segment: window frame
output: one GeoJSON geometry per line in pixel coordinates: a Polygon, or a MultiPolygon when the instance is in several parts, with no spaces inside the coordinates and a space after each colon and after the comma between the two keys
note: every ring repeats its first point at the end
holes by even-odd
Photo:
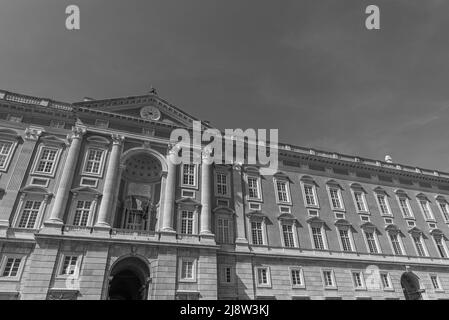
{"type": "Polygon", "coordinates": [[[312,245],[312,249],[315,250],[323,251],[328,250],[328,246],[326,232],[323,224],[319,225],[313,225],[309,224],[309,229],[310,237],[312,245]],[[313,228],[319,228],[320,230],[323,246],[325,248],[321,249],[315,247],[315,242],[313,236],[313,228]]]}
{"type": "Polygon", "coordinates": [[[23,270],[26,262],[27,256],[28,255],[23,254],[7,253],[3,253],[0,262],[0,281],[20,281],[22,276],[23,270]],[[20,263],[17,272],[15,276],[3,276],[6,266],[8,258],[9,259],[17,259],[20,258],[20,263]]]}
{"type": "Polygon", "coordinates": [[[362,214],[370,214],[367,203],[366,198],[366,192],[363,191],[365,190],[351,188],[351,191],[354,203],[356,210],[357,213],[362,214]],[[356,193],[360,194],[362,199],[363,207],[364,205],[365,210],[359,210],[357,203],[356,193]]]}
{"type": "Polygon", "coordinates": [[[179,282],[188,283],[193,283],[197,282],[197,259],[193,257],[180,257],[179,259],[178,280],[179,282]],[[182,277],[183,267],[184,262],[191,262],[192,264],[192,278],[184,278],[182,277]]]}
{"type": "Polygon", "coordinates": [[[231,188],[230,180],[231,176],[229,171],[228,170],[216,169],[214,172],[214,192],[216,197],[230,198],[231,196],[230,188],[231,188]],[[218,175],[224,175],[226,178],[226,185],[225,183],[226,190],[226,194],[220,194],[218,191],[218,175]]]}
{"type": "Polygon", "coordinates": [[[271,279],[271,271],[269,266],[256,266],[255,269],[256,283],[257,287],[262,288],[271,288],[272,284],[271,279]],[[259,270],[266,270],[266,275],[267,283],[260,283],[259,272],[259,270]]]}
{"type": "Polygon", "coordinates": [[[414,213],[411,206],[409,197],[405,194],[396,194],[398,205],[400,209],[402,216],[405,219],[414,219],[415,217],[414,213]],[[401,200],[405,200],[406,205],[408,210],[410,214],[410,216],[406,216],[404,213],[403,207],[401,204],[401,200]]]}
{"type": "Polygon", "coordinates": [[[353,235],[352,231],[350,227],[344,227],[340,226],[335,228],[338,232],[338,235],[337,235],[340,247],[342,252],[356,252],[355,244],[353,239],[353,235]],[[342,242],[340,231],[347,231],[348,236],[349,240],[349,243],[351,247],[349,251],[348,250],[344,250],[343,244],[343,240],[342,242]]]}
{"type": "Polygon", "coordinates": [[[334,211],[345,212],[345,206],[342,195],[341,191],[341,187],[337,185],[331,185],[327,184],[326,186],[331,210],[334,211]],[[335,191],[337,192],[338,202],[340,203],[340,207],[338,208],[334,207],[334,206],[332,198],[331,191],[335,191]]]}
{"type": "Polygon", "coordinates": [[[303,267],[297,266],[299,267],[294,266],[296,267],[289,267],[289,271],[291,287],[294,289],[305,289],[306,285],[305,286],[304,273],[303,267]],[[293,279],[293,271],[299,271],[299,278],[301,283],[299,284],[294,284],[293,279]]]}
{"type": "Polygon", "coordinates": [[[283,248],[289,248],[287,249],[298,248],[299,244],[298,235],[296,222],[295,220],[279,219],[279,225],[281,237],[281,241],[283,248]],[[283,227],[284,225],[289,226],[291,227],[293,246],[286,246],[285,238],[284,235],[284,231],[283,227]]]}
{"type": "Polygon", "coordinates": [[[247,173],[246,172],[245,177],[246,193],[247,201],[263,202],[262,187],[261,183],[261,179],[260,175],[247,173]],[[250,197],[249,190],[249,184],[248,180],[251,178],[251,179],[255,179],[257,188],[258,196],[258,198],[252,197],[250,197]]]}
{"type": "Polygon", "coordinates": [[[194,163],[181,163],[180,166],[180,184],[182,188],[185,188],[198,189],[198,169],[199,165],[194,163]],[[193,177],[194,183],[192,184],[185,184],[184,181],[184,167],[185,165],[189,165],[193,166],[193,177]]]}
{"type": "Polygon", "coordinates": [[[301,181],[303,180],[300,181],[301,189],[304,201],[305,208],[320,209],[320,206],[317,192],[315,183],[312,181],[301,181]],[[309,186],[312,188],[313,198],[314,198],[315,204],[308,204],[305,190],[305,186],[309,186]]]}
{"type": "Polygon", "coordinates": [[[388,197],[389,197],[385,192],[375,191],[375,197],[379,212],[381,216],[386,216],[390,217],[393,216],[390,204],[389,203],[388,197]],[[386,207],[388,212],[387,213],[383,213],[381,204],[379,200],[379,196],[383,197],[385,204],[386,207]]]}
{"type": "Polygon", "coordinates": [[[95,194],[79,192],[81,193],[75,193],[72,197],[71,201],[70,212],[68,219],[71,226],[80,227],[92,227],[94,222],[94,218],[96,215],[99,195],[95,194]],[[91,201],[91,204],[88,217],[86,226],[74,225],[75,220],[78,201],[91,201]]]}
{"type": "Polygon", "coordinates": [[[379,276],[380,276],[380,280],[382,288],[385,291],[394,291],[394,288],[393,283],[391,279],[390,273],[385,271],[380,271],[379,276]],[[385,275],[388,282],[389,286],[385,286],[384,281],[382,277],[384,275],[385,275]]]}
{"type": "Polygon", "coordinates": [[[267,246],[268,240],[267,241],[266,223],[265,218],[253,217],[251,217],[248,224],[249,230],[250,240],[250,244],[254,246],[267,246]],[[253,232],[253,223],[260,223],[261,225],[262,240],[262,244],[256,244],[254,243],[253,232]]]}
{"type": "Polygon", "coordinates": [[[445,223],[449,223],[449,203],[445,200],[443,200],[439,199],[438,201],[437,199],[438,208],[445,223]],[[444,213],[442,208],[441,205],[444,205],[446,209],[447,214],[447,218],[445,213],[444,213]]]}
{"type": "Polygon", "coordinates": [[[436,250],[439,256],[437,257],[445,259],[449,258],[449,253],[445,238],[441,235],[431,235],[436,250]],[[444,255],[446,256],[442,256],[437,243],[437,237],[440,240],[444,251],[444,255]]]}
{"type": "Polygon", "coordinates": [[[322,268],[321,271],[321,275],[323,287],[326,290],[336,290],[338,289],[336,279],[335,274],[333,269],[326,268],[322,268]],[[330,272],[332,284],[331,285],[327,285],[326,282],[325,272],[330,272]]]}
{"type": "Polygon", "coordinates": [[[282,205],[291,205],[292,203],[291,198],[290,185],[290,181],[286,178],[275,177],[273,178],[274,184],[276,203],[282,205]],[[279,198],[278,183],[280,183],[284,184],[285,188],[285,192],[287,199],[287,201],[282,200],[279,198]]]}
{"type": "Polygon", "coordinates": [[[399,232],[386,232],[387,236],[388,234],[388,239],[390,244],[393,255],[398,256],[402,256],[407,255],[407,254],[404,247],[401,235],[399,232]],[[391,236],[396,236],[399,244],[400,249],[402,254],[400,254],[400,255],[395,252],[395,248],[392,241],[391,236]]]}
{"type": "Polygon", "coordinates": [[[14,156],[18,143],[17,139],[11,139],[3,138],[0,134],[0,143],[11,143],[11,146],[5,160],[4,165],[0,167],[0,172],[7,172],[10,164],[14,156]]]}
{"type": "Polygon", "coordinates": [[[435,292],[440,293],[444,292],[444,288],[443,288],[439,277],[438,274],[432,273],[430,273],[429,276],[430,281],[432,286],[432,288],[434,291],[435,292]],[[438,288],[435,288],[435,285],[432,278],[434,277],[435,278],[438,288]]]}
{"type": "Polygon", "coordinates": [[[48,177],[54,178],[59,165],[60,160],[63,148],[59,146],[53,144],[41,143],[38,147],[32,168],[31,173],[31,175],[35,176],[39,176],[48,177]],[[38,173],[37,168],[41,160],[42,155],[44,151],[44,149],[51,149],[56,150],[56,153],[51,172],[47,173],[43,172],[39,172],[38,173]]]}
{"type": "Polygon", "coordinates": [[[108,153],[108,151],[106,147],[93,145],[88,145],[85,150],[86,150],[83,161],[81,175],[86,176],[95,177],[99,177],[99,178],[103,177],[104,169],[106,160],[108,153]],[[97,173],[90,172],[86,171],[86,169],[88,162],[89,152],[92,150],[98,150],[102,152],[102,153],[99,166],[99,172],[97,173]]]}
{"type": "Polygon", "coordinates": [[[234,216],[232,215],[220,212],[215,214],[215,236],[217,244],[227,245],[231,245],[234,244],[234,216]],[[222,240],[219,237],[219,222],[220,218],[222,220],[228,220],[228,237],[229,241],[228,242],[220,241],[218,240],[222,240]]]}
{"type": "Polygon", "coordinates": [[[422,216],[426,222],[430,221],[431,222],[435,222],[435,216],[432,209],[430,205],[430,200],[426,197],[421,196],[417,196],[417,200],[422,216]],[[428,210],[430,217],[431,218],[427,218],[423,207],[422,205],[424,200],[425,201],[427,210],[428,210]]]}
{"type": "Polygon", "coordinates": [[[196,212],[195,208],[190,208],[184,207],[178,209],[178,228],[177,233],[182,236],[188,236],[197,235],[198,233],[198,228],[197,223],[198,221],[196,212]],[[192,214],[192,233],[183,233],[182,226],[183,217],[182,216],[184,211],[193,213],[192,214]]]}
{"type": "Polygon", "coordinates": [[[235,278],[234,273],[234,269],[232,265],[230,264],[221,264],[219,267],[219,273],[218,278],[221,285],[228,286],[233,286],[235,281],[234,280],[235,278]],[[230,271],[230,282],[226,281],[227,273],[226,269],[229,269],[230,271]]]}
{"type": "Polygon", "coordinates": [[[424,238],[422,233],[417,233],[413,234],[410,234],[413,245],[415,249],[415,251],[418,257],[429,257],[429,254],[426,243],[425,244],[424,238]],[[417,235],[423,248],[424,254],[425,255],[420,255],[415,240],[415,238],[417,235]]]}
{"type": "Polygon", "coordinates": [[[379,244],[379,242],[376,230],[361,230],[363,231],[363,235],[368,254],[382,254],[382,250],[379,244]],[[373,234],[373,238],[376,246],[377,252],[373,253],[374,252],[371,252],[368,240],[367,233],[371,233],[373,234]]]}
{"type": "Polygon", "coordinates": [[[78,279],[80,274],[82,263],[83,255],[79,253],[69,252],[64,252],[66,253],[61,253],[59,258],[56,278],[59,279],[65,279],[70,277],[71,278],[78,279]],[[62,273],[64,265],[65,257],[77,257],[76,265],[75,268],[75,272],[72,274],[64,274],[62,273]]]}
{"type": "Polygon", "coordinates": [[[363,272],[362,270],[356,270],[352,269],[354,270],[350,270],[352,281],[354,288],[357,291],[366,291],[367,289],[366,283],[363,272]],[[360,278],[361,286],[358,286],[356,283],[355,274],[358,274],[360,278]]]}

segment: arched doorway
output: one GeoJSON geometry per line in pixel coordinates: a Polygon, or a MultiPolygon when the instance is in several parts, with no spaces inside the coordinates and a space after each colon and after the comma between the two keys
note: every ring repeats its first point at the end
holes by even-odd
{"type": "Polygon", "coordinates": [[[401,279],[401,286],[402,286],[406,301],[407,300],[422,300],[422,292],[425,290],[420,289],[420,285],[418,276],[411,272],[406,272],[402,274],[401,279]]]}
{"type": "Polygon", "coordinates": [[[109,277],[108,300],[146,300],[148,295],[148,287],[150,276],[149,266],[142,259],[135,257],[129,257],[119,261],[113,266],[109,277]]]}

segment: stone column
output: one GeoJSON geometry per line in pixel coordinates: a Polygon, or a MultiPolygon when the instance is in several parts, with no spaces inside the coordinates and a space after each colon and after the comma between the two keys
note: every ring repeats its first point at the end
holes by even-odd
{"type": "Polygon", "coordinates": [[[164,207],[162,223],[162,227],[161,231],[166,232],[174,232],[173,226],[174,212],[174,203],[175,197],[176,185],[177,157],[177,153],[179,152],[179,148],[176,146],[172,146],[168,153],[167,160],[167,164],[168,170],[166,179],[164,199],[164,207]]]}
{"type": "Polygon", "coordinates": [[[201,183],[201,202],[202,206],[201,209],[200,232],[201,235],[212,235],[211,228],[211,208],[212,186],[212,158],[209,150],[203,150],[202,158],[201,183]]]}
{"type": "Polygon", "coordinates": [[[73,127],[71,137],[69,137],[70,145],[61,178],[55,198],[55,201],[49,219],[45,223],[45,225],[59,225],[63,224],[63,218],[67,204],[70,190],[71,190],[73,179],[82,143],[82,138],[86,131],[86,129],[82,127],[73,127]]]}
{"type": "Polygon", "coordinates": [[[112,136],[113,144],[108,164],[103,191],[102,201],[100,206],[98,216],[95,225],[96,228],[104,228],[108,229],[111,228],[110,223],[111,216],[115,211],[113,207],[116,188],[118,188],[118,184],[120,160],[122,148],[122,144],[124,137],[120,135],[114,134],[112,136]]]}
{"type": "Polygon", "coordinates": [[[244,199],[245,195],[243,191],[245,186],[243,185],[242,166],[239,164],[234,164],[232,172],[233,172],[233,194],[235,207],[236,221],[236,244],[248,244],[245,231],[246,230],[245,207],[245,203],[244,199]]]}

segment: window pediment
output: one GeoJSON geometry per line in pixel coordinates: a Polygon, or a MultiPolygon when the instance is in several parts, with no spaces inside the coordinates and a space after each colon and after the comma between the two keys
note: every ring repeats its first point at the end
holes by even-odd
{"type": "Polygon", "coordinates": [[[385,231],[388,231],[386,232],[394,234],[398,234],[402,237],[406,236],[402,233],[402,232],[397,225],[393,224],[390,224],[385,227],[385,231]]]}
{"type": "Polygon", "coordinates": [[[264,213],[260,211],[251,211],[246,214],[247,217],[252,220],[262,220],[266,222],[264,223],[270,224],[272,223],[267,214],[264,213]]]}
{"type": "Polygon", "coordinates": [[[236,212],[232,209],[228,207],[222,206],[218,206],[211,211],[214,213],[219,214],[223,214],[234,215],[235,213],[236,212]]]}
{"type": "Polygon", "coordinates": [[[100,136],[91,136],[86,139],[88,142],[102,145],[106,146],[110,144],[112,142],[108,140],[110,139],[100,136]]]}
{"type": "Polygon", "coordinates": [[[344,190],[342,186],[336,181],[332,179],[326,182],[326,186],[327,185],[330,187],[339,188],[337,189],[344,190]]]}
{"type": "Polygon", "coordinates": [[[420,193],[416,195],[416,199],[417,198],[421,200],[424,200],[429,201],[428,197],[424,194],[422,193],[420,193]]]}
{"type": "Polygon", "coordinates": [[[363,186],[358,183],[352,183],[350,186],[350,188],[356,191],[363,191],[361,192],[367,193],[365,189],[364,190],[363,186]]]}
{"type": "Polygon", "coordinates": [[[308,219],[305,221],[313,227],[315,226],[319,227],[323,227],[327,230],[331,230],[324,220],[323,220],[318,217],[312,217],[308,219]]]}
{"type": "Polygon", "coordinates": [[[377,227],[377,226],[370,222],[366,222],[362,224],[361,223],[360,227],[362,230],[370,232],[376,232],[376,234],[381,234],[380,230],[377,227]]]}
{"type": "Polygon", "coordinates": [[[179,206],[191,206],[197,208],[201,208],[202,204],[198,201],[192,198],[180,198],[182,199],[178,199],[174,202],[179,206]]]}
{"type": "Polygon", "coordinates": [[[380,194],[382,194],[388,197],[389,197],[388,193],[385,191],[386,190],[380,187],[377,187],[373,189],[374,192],[380,194]]]}
{"type": "Polygon", "coordinates": [[[442,238],[447,241],[448,239],[445,235],[440,229],[436,228],[430,231],[430,234],[434,237],[438,237],[442,238]]]}
{"type": "Polygon", "coordinates": [[[348,220],[344,219],[337,219],[334,224],[337,228],[344,229],[349,229],[353,232],[357,232],[350,222],[348,220]]]}
{"type": "Polygon", "coordinates": [[[60,147],[64,147],[67,146],[67,141],[63,139],[53,135],[49,135],[51,136],[42,136],[40,140],[46,145],[51,145],[60,147]]]}
{"type": "Polygon", "coordinates": [[[283,172],[279,171],[277,172],[272,176],[275,178],[279,180],[285,180],[291,182],[292,182],[287,174],[286,174],[283,172]]]}
{"type": "Polygon", "coordinates": [[[92,188],[88,187],[79,187],[71,190],[72,193],[74,194],[83,193],[90,194],[94,195],[98,197],[103,195],[98,191],[92,188]]]}
{"type": "Polygon", "coordinates": [[[3,138],[9,140],[22,140],[22,138],[20,134],[16,131],[11,129],[0,129],[0,138],[3,138]]]}
{"type": "Polygon", "coordinates": [[[421,236],[425,239],[427,239],[427,238],[422,230],[415,226],[415,227],[412,228],[408,230],[408,234],[409,232],[413,237],[413,235],[417,235],[421,236]]]}
{"type": "Polygon", "coordinates": [[[395,193],[398,197],[402,197],[406,198],[410,200],[411,199],[405,191],[401,189],[397,189],[394,191],[395,193]]]}
{"type": "Polygon", "coordinates": [[[294,216],[290,213],[283,213],[279,215],[278,215],[277,219],[283,221],[290,221],[298,225],[300,225],[299,220],[294,216]]]}
{"type": "Polygon", "coordinates": [[[447,203],[448,203],[445,197],[441,195],[437,195],[436,197],[435,195],[435,200],[440,202],[447,203]]]}
{"type": "Polygon", "coordinates": [[[20,192],[24,194],[40,194],[46,196],[53,196],[53,194],[49,192],[48,191],[48,190],[42,187],[34,186],[27,186],[21,189],[20,188],[20,192]]]}

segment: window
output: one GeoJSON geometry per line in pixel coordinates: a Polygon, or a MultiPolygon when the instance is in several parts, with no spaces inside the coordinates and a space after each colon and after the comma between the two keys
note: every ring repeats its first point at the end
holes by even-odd
{"type": "Polygon", "coordinates": [[[251,199],[260,199],[260,193],[259,182],[259,178],[257,177],[252,177],[248,176],[247,178],[248,186],[248,197],[251,199]]]}
{"type": "Polygon", "coordinates": [[[261,286],[266,287],[271,285],[270,280],[269,268],[267,267],[258,267],[256,268],[257,280],[258,286],[261,286]]]}
{"type": "Polygon", "coordinates": [[[228,196],[229,194],[229,187],[228,183],[229,183],[228,175],[226,173],[218,172],[216,174],[216,195],[219,196],[228,196]]]}
{"type": "Polygon", "coordinates": [[[87,156],[85,162],[83,173],[87,174],[100,175],[102,170],[103,158],[104,150],[100,149],[98,149],[90,148],[89,150],[88,148],[87,156]]]}
{"type": "Polygon", "coordinates": [[[286,247],[295,247],[294,235],[293,226],[292,224],[282,224],[282,228],[284,245],[286,247]]]}
{"type": "Polygon", "coordinates": [[[352,274],[353,282],[355,289],[365,289],[365,285],[363,276],[362,272],[358,271],[353,271],[352,274]]]}
{"type": "Polygon", "coordinates": [[[40,153],[38,159],[39,159],[35,168],[34,173],[38,173],[48,175],[52,175],[54,172],[59,153],[60,150],[56,148],[47,147],[43,147],[40,149],[40,153]]]}
{"type": "Polygon", "coordinates": [[[181,258],[180,265],[180,281],[182,281],[191,282],[196,281],[196,269],[195,260],[192,258],[181,258]]]}
{"type": "Polygon", "coordinates": [[[414,234],[416,235],[412,235],[413,241],[415,245],[415,248],[417,252],[418,256],[423,257],[427,256],[427,252],[424,244],[422,240],[422,235],[420,234],[414,234]]]}
{"type": "Polygon", "coordinates": [[[392,285],[390,278],[389,273],[381,272],[383,273],[380,273],[381,280],[382,286],[384,290],[387,289],[391,289],[393,288],[392,285]]]}
{"type": "Polygon", "coordinates": [[[376,236],[374,232],[375,231],[364,231],[368,247],[369,253],[373,253],[374,254],[379,253],[378,247],[377,244],[376,236]]]}
{"type": "Polygon", "coordinates": [[[251,224],[251,230],[252,240],[252,244],[257,245],[262,245],[264,244],[263,237],[263,229],[262,222],[252,221],[251,224]]]}
{"type": "Polygon", "coordinates": [[[403,255],[403,252],[400,238],[398,233],[390,233],[389,236],[393,250],[393,253],[396,255],[403,255]]]}
{"type": "Polygon", "coordinates": [[[379,208],[381,215],[391,215],[391,214],[387,198],[388,197],[384,194],[377,194],[376,196],[379,207],[379,208]]]}
{"type": "Polygon", "coordinates": [[[194,215],[193,211],[183,210],[182,209],[181,216],[181,234],[193,234],[194,215]]]}
{"type": "Polygon", "coordinates": [[[78,256],[74,256],[69,255],[65,256],[64,255],[62,266],[60,273],[60,275],[73,275],[77,273],[77,270],[78,256]]]}
{"type": "Polygon", "coordinates": [[[78,226],[87,226],[88,221],[91,210],[92,205],[92,201],[77,201],[73,223],[73,225],[78,226]]]}
{"type": "Polygon", "coordinates": [[[60,120],[51,120],[50,125],[50,127],[63,129],[65,126],[65,122],[60,120]]]}
{"type": "Polygon", "coordinates": [[[315,249],[321,250],[325,250],[326,248],[324,242],[322,229],[324,229],[321,227],[311,227],[312,232],[313,244],[315,249]]]}
{"type": "Polygon", "coordinates": [[[232,275],[232,267],[227,265],[220,267],[220,275],[221,283],[224,284],[230,284],[233,282],[232,275]]]}
{"type": "Polygon", "coordinates": [[[334,274],[332,270],[323,270],[322,274],[323,278],[324,287],[327,288],[335,288],[336,286],[334,276],[334,274]]]}
{"type": "Polygon", "coordinates": [[[23,117],[18,115],[13,115],[9,114],[8,117],[8,121],[15,122],[19,123],[22,122],[23,117]]]}
{"type": "Polygon", "coordinates": [[[412,218],[413,216],[408,199],[409,198],[403,197],[399,197],[398,199],[402,214],[403,214],[403,217],[408,218],[412,218]]]}
{"type": "Polygon", "coordinates": [[[9,257],[5,256],[3,260],[3,265],[1,269],[1,275],[2,277],[15,278],[19,276],[21,264],[23,258],[21,257],[9,257]]]}
{"type": "Polygon", "coordinates": [[[277,197],[277,201],[283,203],[290,203],[290,199],[288,182],[286,181],[279,180],[275,180],[276,190],[277,197]]]}
{"type": "Polygon", "coordinates": [[[15,143],[7,141],[4,141],[0,140],[0,169],[6,169],[8,165],[12,155],[15,143]]]}
{"type": "Polygon", "coordinates": [[[439,252],[440,257],[445,258],[447,258],[447,250],[445,242],[442,236],[434,236],[434,240],[437,248],[438,254],[439,252]]]}
{"type": "Polygon", "coordinates": [[[292,287],[296,288],[300,287],[304,287],[304,285],[303,272],[301,268],[291,268],[290,271],[292,287]]]}
{"type": "Polygon", "coordinates": [[[309,184],[304,184],[303,187],[306,205],[307,206],[318,206],[318,203],[316,197],[315,187],[313,185],[309,184]]]}
{"type": "Polygon", "coordinates": [[[425,199],[419,199],[419,202],[423,216],[424,216],[425,220],[434,220],[434,217],[429,205],[429,201],[425,199]]]}
{"type": "Polygon", "coordinates": [[[195,187],[196,185],[196,168],[197,168],[195,164],[183,164],[182,167],[182,185],[185,186],[195,187]]]}
{"type": "Polygon", "coordinates": [[[339,229],[339,233],[341,242],[342,250],[348,252],[353,251],[350,235],[350,230],[348,229],[339,229]]]}
{"type": "Polygon", "coordinates": [[[343,204],[341,198],[340,189],[332,187],[330,188],[329,189],[329,195],[331,202],[332,209],[337,210],[344,210],[343,204]]]}
{"type": "Polygon", "coordinates": [[[34,229],[35,227],[36,221],[39,214],[42,201],[27,200],[24,205],[23,208],[22,212],[21,217],[18,224],[18,228],[34,229]]]}
{"type": "Polygon", "coordinates": [[[366,204],[365,196],[364,192],[360,191],[355,191],[353,192],[356,208],[358,212],[368,212],[366,204]]]}
{"type": "Polygon", "coordinates": [[[218,218],[217,221],[217,241],[218,243],[227,244],[231,243],[230,228],[231,230],[231,220],[228,218],[218,218]]]}
{"type": "Polygon", "coordinates": [[[439,279],[437,275],[430,275],[432,285],[434,290],[442,290],[442,289],[439,279]]]}
{"type": "Polygon", "coordinates": [[[445,222],[449,222],[449,211],[448,204],[447,202],[439,201],[439,207],[445,222]]]}

